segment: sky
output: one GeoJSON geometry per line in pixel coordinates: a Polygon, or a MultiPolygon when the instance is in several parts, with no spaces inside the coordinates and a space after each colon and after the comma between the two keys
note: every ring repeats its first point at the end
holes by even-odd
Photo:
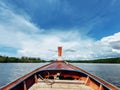
{"type": "Polygon", "coordinates": [[[72,60],[89,60],[103,58],[107,58],[120,57],[120,0],[0,0],[0,55],[6,56],[23,57],[21,56],[32,57],[40,57],[41,59],[50,60],[57,59],[57,47],[62,44],[63,50],[63,59],[72,60]]]}

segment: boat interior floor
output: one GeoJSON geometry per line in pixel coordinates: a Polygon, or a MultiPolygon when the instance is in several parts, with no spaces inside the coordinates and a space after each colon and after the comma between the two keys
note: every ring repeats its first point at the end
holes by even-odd
{"type": "Polygon", "coordinates": [[[44,80],[40,80],[31,87],[30,88],[29,90],[94,90],[92,88],[86,85],[85,85],[84,81],[76,80],[53,80],[48,79],[44,80]]]}

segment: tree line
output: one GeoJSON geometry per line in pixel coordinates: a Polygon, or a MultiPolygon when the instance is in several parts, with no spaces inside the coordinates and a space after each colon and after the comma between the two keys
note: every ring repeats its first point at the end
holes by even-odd
{"type": "Polygon", "coordinates": [[[41,58],[27,57],[23,57],[19,58],[15,57],[1,56],[0,57],[0,63],[35,63],[46,62],[46,61],[41,59],[41,58]]]}
{"type": "MultiPolygon", "coordinates": [[[[56,60],[49,60],[51,61],[43,60],[41,58],[29,57],[21,57],[19,58],[15,57],[1,56],[0,57],[0,63],[37,63],[48,62],[52,62],[56,60]]],[[[116,58],[107,58],[103,59],[89,60],[64,60],[71,63],[120,63],[120,57],[116,58]]]]}
{"type": "Polygon", "coordinates": [[[120,63],[120,57],[116,57],[118,58],[106,58],[102,59],[90,60],[67,60],[67,62],[74,63],[120,63]]]}

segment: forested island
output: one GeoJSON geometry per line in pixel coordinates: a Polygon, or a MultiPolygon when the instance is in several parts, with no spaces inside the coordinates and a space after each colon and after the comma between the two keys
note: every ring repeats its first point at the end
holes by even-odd
{"type": "MultiPolygon", "coordinates": [[[[23,57],[19,58],[15,57],[1,56],[0,57],[0,63],[37,63],[50,62],[55,61],[53,60],[48,61],[46,60],[42,60],[41,58],[27,57],[23,57]]],[[[120,63],[120,57],[116,58],[107,58],[103,59],[89,60],[64,60],[71,63],[120,63]]]]}
{"type": "Polygon", "coordinates": [[[67,62],[74,63],[119,63],[120,65],[120,57],[116,58],[106,58],[102,59],[90,60],[66,60],[67,62]]]}
{"type": "Polygon", "coordinates": [[[41,59],[41,58],[27,57],[23,57],[19,58],[15,57],[1,56],[0,57],[0,63],[35,63],[46,62],[46,61],[41,59]]]}

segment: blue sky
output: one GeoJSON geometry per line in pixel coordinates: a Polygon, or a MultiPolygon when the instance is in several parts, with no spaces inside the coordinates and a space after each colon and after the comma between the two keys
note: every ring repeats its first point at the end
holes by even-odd
{"type": "Polygon", "coordinates": [[[89,59],[105,58],[112,57],[119,57],[120,55],[120,0],[65,0],[13,0],[1,0],[0,3],[0,55],[4,55],[20,57],[23,56],[36,57],[40,57],[44,59],[56,59],[57,57],[57,47],[60,43],[63,47],[63,59],[82,59],[80,60],[89,59]]]}

